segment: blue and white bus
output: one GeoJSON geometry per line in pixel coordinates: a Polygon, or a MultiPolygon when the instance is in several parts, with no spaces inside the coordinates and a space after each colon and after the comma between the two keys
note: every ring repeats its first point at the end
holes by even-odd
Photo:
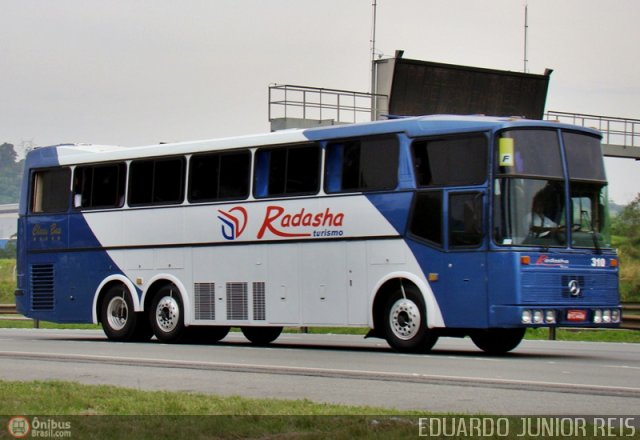
{"type": "Polygon", "coordinates": [[[487,353],[505,353],[516,347],[529,327],[615,327],[620,321],[617,256],[609,243],[607,186],[598,131],[551,122],[492,117],[426,116],[223,139],[135,147],[64,145],[36,149],[27,156],[19,213],[17,310],[32,319],[66,323],[100,323],[109,340],[140,341],[155,338],[167,342],[191,338],[212,342],[223,339],[231,327],[239,327],[249,340],[259,345],[274,341],[285,326],[367,326],[370,336],[384,338],[397,351],[422,352],[430,350],[439,336],[469,337],[487,353]]]}

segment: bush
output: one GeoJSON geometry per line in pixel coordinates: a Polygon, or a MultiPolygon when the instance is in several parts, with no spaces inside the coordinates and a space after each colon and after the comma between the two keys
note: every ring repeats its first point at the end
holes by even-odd
{"type": "Polygon", "coordinates": [[[11,304],[15,303],[15,298],[14,293],[16,287],[14,277],[15,259],[0,259],[0,303],[5,304],[11,304]]]}

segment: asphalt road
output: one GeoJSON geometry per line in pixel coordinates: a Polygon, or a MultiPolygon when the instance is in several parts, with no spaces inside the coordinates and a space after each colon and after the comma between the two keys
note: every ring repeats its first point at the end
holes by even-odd
{"type": "Polygon", "coordinates": [[[503,357],[484,356],[468,339],[441,338],[431,354],[423,355],[405,355],[392,352],[383,340],[341,335],[284,334],[268,347],[254,347],[239,333],[231,333],[221,343],[214,345],[168,345],[154,341],[144,344],[108,342],[101,331],[81,330],[0,329],[0,380],[67,380],[90,384],[109,384],[147,390],[173,390],[264,398],[305,399],[320,402],[445,412],[527,415],[640,415],[640,344],[562,342],[558,341],[525,341],[512,353],[503,357]]]}

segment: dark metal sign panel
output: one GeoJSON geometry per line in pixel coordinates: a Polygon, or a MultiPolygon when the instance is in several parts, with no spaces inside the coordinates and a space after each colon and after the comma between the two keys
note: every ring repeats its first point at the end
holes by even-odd
{"type": "Polygon", "coordinates": [[[413,60],[399,58],[377,61],[378,67],[378,93],[389,93],[389,113],[393,115],[460,114],[482,114],[496,116],[520,116],[532,119],[543,119],[544,110],[550,75],[550,69],[543,75],[529,74],[413,60]]]}

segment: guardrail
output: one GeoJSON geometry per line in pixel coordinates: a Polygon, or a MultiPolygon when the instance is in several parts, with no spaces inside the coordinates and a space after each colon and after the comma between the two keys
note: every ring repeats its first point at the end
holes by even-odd
{"type": "MultiPolygon", "coordinates": [[[[640,303],[622,303],[622,313],[623,319],[620,328],[623,329],[640,330],[640,303]]],[[[12,304],[0,304],[0,315],[17,315],[16,305],[12,304]]],[[[15,320],[30,320],[29,318],[9,316],[11,317],[0,316],[0,320],[4,319],[15,320]]],[[[39,328],[39,321],[34,321],[34,327],[39,328]]]]}
{"type": "MultiPolygon", "coordinates": [[[[0,320],[23,321],[32,321],[31,319],[22,316],[17,313],[16,304],[0,304],[0,320]]],[[[40,320],[33,320],[34,328],[40,328],[40,320]]]]}
{"type": "Polygon", "coordinates": [[[627,329],[640,330],[640,303],[627,303],[623,305],[622,310],[623,320],[621,326],[621,328],[627,329]]]}

